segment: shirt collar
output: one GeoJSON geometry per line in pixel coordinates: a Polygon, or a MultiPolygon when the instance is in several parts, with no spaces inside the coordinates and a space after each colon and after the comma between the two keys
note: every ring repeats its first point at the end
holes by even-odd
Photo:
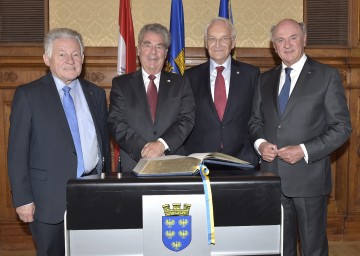
{"type": "MultiPolygon", "coordinates": [[[[149,77],[149,74],[146,72],[144,71],[146,70],[142,69],[142,74],[144,82],[147,81],[151,80],[147,77],[149,77]]],[[[155,74],[156,77],[154,81],[155,83],[160,80],[160,78],[161,70],[159,73],[155,74]]]]}
{"type": "Polygon", "coordinates": [[[60,92],[64,86],[68,86],[73,89],[74,85],[76,84],[77,79],[73,80],[69,85],[66,85],[63,81],[53,74],[52,75],[54,80],[57,88],[58,92],[60,92]]]}
{"type": "MultiPolygon", "coordinates": [[[[301,58],[295,63],[292,66],[291,64],[291,68],[295,71],[300,72],[302,69],[307,59],[307,58],[306,54],[303,54],[301,58]]],[[[287,67],[282,61],[282,71],[287,67]]]]}
{"type": "Polygon", "coordinates": [[[213,71],[214,71],[216,67],[221,66],[222,66],[226,69],[228,69],[230,67],[231,63],[231,57],[230,54],[223,64],[220,65],[215,62],[214,60],[210,59],[210,70],[213,71]]]}

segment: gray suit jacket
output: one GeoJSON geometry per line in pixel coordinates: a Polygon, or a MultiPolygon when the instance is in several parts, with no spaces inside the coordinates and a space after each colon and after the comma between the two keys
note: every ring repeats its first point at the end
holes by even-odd
{"type": "Polygon", "coordinates": [[[351,134],[351,122],[340,74],[337,70],[308,58],[303,68],[283,114],[281,117],[278,108],[278,87],[281,70],[281,65],[262,74],[254,98],[252,116],[249,124],[252,141],[262,138],[275,145],[279,148],[286,146],[304,144],[308,153],[308,163],[303,159],[292,165],[276,158],[272,163],[262,162],[261,166],[262,170],[277,173],[281,178],[282,190],[285,195],[291,197],[305,197],[325,195],[331,192],[331,165],[330,154],[343,144],[351,134]]]}
{"type": "Polygon", "coordinates": [[[195,106],[193,95],[188,80],[180,75],[162,71],[160,80],[156,113],[155,123],[153,123],[147,100],[146,92],[141,69],[133,73],[120,76],[114,78],[110,95],[110,103],[108,119],[109,128],[113,137],[120,146],[121,162],[121,167],[124,172],[132,171],[141,157],[141,151],[146,143],[162,138],[168,144],[171,154],[183,154],[182,145],[192,129],[194,124],[195,106]]]}
{"type": "MultiPolygon", "coordinates": [[[[77,160],[76,152],[71,133],[56,86],[50,72],[42,78],[17,88],[14,96],[10,121],[10,127],[8,151],[8,170],[11,186],[14,206],[16,207],[33,202],[35,203],[35,218],[46,223],[58,223],[62,221],[66,207],[66,183],[71,178],[76,178],[77,160]]],[[[106,119],[107,109],[105,91],[90,82],[79,79],[93,119],[101,152],[106,160],[106,166],[110,168],[109,146],[108,131],[106,125],[106,119]]]]}

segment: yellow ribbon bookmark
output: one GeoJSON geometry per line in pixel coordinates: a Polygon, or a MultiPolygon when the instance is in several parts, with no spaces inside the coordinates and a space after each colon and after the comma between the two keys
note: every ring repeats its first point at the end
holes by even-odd
{"type": "Polygon", "coordinates": [[[209,169],[203,164],[199,164],[196,168],[196,170],[200,172],[202,179],[203,183],[206,202],[207,225],[208,231],[208,242],[209,246],[210,244],[215,245],[215,235],[214,224],[213,205],[212,194],[211,189],[210,180],[208,176],[209,172],[209,169]]]}

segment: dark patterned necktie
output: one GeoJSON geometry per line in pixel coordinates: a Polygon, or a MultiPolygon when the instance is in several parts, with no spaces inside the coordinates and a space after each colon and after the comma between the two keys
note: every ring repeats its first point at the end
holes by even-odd
{"type": "Polygon", "coordinates": [[[220,66],[216,67],[217,71],[217,75],[215,80],[214,97],[214,102],[220,121],[222,121],[226,105],[226,100],[227,102],[225,83],[224,76],[223,78],[222,72],[225,68],[223,66],[220,66]]]}
{"type": "Polygon", "coordinates": [[[288,67],[286,68],[285,69],[285,81],[280,93],[278,97],[279,109],[281,115],[282,115],[284,111],[287,104],[290,92],[291,80],[290,74],[292,70],[293,69],[288,67]]]}
{"type": "Polygon", "coordinates": [[[150,81],[147,90],[147,95],[149,106],[151,113],[153,122],[155,122],[155,117],[157,101],[157,88],[154,81],[156,77],[157,76],[151,75],[149,75],[148,79],[149,77],[150,81]]]}

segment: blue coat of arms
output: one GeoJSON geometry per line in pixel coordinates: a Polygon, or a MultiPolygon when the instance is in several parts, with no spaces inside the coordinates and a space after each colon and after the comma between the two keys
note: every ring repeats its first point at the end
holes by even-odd
{"type": "Polygon", "coordinates": [[[186,248],[190,244],[191,240],[191,216],[189,216],[189,212],[191,205],[189,204],[184,204],[184,208],[180,210],[180,204],[173,204],[174,209],[170,209],[170,207],[168,204],[163,206],[164,210],[165,216],[162,217],[162,240],[164,245],[170,250],[177,252],[182,250],[186,248]]]}

